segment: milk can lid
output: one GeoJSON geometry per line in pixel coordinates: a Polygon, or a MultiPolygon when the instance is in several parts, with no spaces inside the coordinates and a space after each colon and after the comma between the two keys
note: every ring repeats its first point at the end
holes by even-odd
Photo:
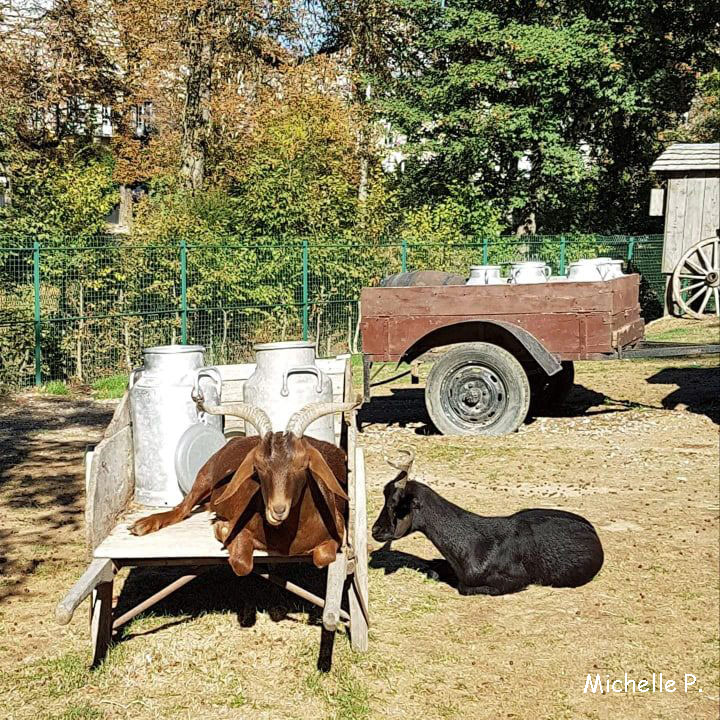
{"type": "Polygon", "coordinates": [[[288,349],[307,349],[315,347],[315,343],[311,341],[288,341],[264,343],[254,345],[254,350],[265,350],[288,349]]]}
{"type": "Polygon", "coordinates": [[[183,345],[175,344],[173,345],[166,345],[149,347],[143,349],[143,354],[174,354],[200,352],[204,352],[206,348],[200,345],[183,345]]]}

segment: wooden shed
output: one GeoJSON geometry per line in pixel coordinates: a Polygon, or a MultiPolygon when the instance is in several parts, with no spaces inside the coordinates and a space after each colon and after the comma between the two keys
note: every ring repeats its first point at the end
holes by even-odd
{"type": "Polygon", "coordinates": [[[720,143],[696,144],[677,143],[672,145],[661,154],[650,168],[665,183],[664,204],[662,191],[654,191],[651,200],[651,215],[665,215],[662,272],[669,274],[673,272],[682,256],[689,248],[702,240],[714,238],[720,225],[720,143]]]}

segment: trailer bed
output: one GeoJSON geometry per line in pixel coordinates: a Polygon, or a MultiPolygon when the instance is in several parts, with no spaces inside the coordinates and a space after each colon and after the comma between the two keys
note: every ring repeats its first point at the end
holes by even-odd
{"type": "MultiPolygon", "coordinates": [[[[375,287],[362,289],[361,300],[363,352],[370,362],[402,361],[424,337],[441,330],[452,340],[453,327],[461,336],[472,322],[480,334],[463,340],[482,340],[481,321],[511,324],[529,333],[560,361],[601,359],[637,342],[643,337],[644,327],[639,301],[639,275],[635,274],[598,282],[553,282],[537,284],[470,286],[375,287]]],[[[434,341],[431,346],[443,344],[434,341]]]]}

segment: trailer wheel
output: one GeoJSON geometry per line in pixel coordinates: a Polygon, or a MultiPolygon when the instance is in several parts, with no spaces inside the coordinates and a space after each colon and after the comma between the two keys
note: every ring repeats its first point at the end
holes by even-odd
{"type": "Polygon", "coordinates": [[[489,343],[477,342],[457,345],[444,354],[433,366],[428,377],[425,394],[426,407],[433,422],[440,432],[447,435],[502,435],[515,431],[527,416],[530,399],[530,388],[528,378],[522,366],[513,355],[501,347],[489,343]]]}

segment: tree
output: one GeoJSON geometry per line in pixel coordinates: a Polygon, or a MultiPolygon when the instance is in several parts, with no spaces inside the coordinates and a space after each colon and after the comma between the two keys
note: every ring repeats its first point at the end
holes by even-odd
{"type": "MultiPolygon", "coordinates": [[[[409,139],[406,172],[398,181],[408,204],[445,197],[452,185],[470,185],[497,207],[513,230],[528,228],[549,232],[575,229],[634,230],[644,219],[644,193],[650,163],[659,149],[659,131],[671,125],[688,108],[696,87],[696,74],[709,67],[720,14],[716,3],[700,2],[690,8],[678,3],[613,0],[602,2],[491,3],[484,0],[397,0],[395,14],[412,49],[413,67],[379,86],[377,115],[389,118],[409,139]]],[[[407,64],[408,50],[403,47],[403,59],[407,64]]]]}

